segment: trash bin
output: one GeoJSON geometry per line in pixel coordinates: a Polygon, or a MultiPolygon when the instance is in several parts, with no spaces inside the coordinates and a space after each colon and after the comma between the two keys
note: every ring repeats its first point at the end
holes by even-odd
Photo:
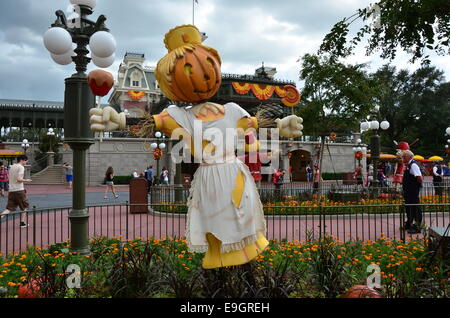
{"type": "Polygon", "coordinates": [[[148,207],[147,186],[147,180],[143,178],[134,178],[130,180],[129,188],[130,187],[129,191],[130,207],[130,213],[149,213],[148,207]]]}
{"type": "Polygon", "coordinates": [[[348,172],[343,174],[343,184],[346,185],[351,185],[356,184],[356,180],[353,172],[348,172]]]}

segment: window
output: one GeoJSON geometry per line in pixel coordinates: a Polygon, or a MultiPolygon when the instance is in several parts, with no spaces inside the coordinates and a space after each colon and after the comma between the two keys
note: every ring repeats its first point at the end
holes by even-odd
{"type": "Polygon", "coordinates": [[[132,86],[135,87],[139,87],[140,86],[140,82],[138,81],[132,81],[132,86]]]}

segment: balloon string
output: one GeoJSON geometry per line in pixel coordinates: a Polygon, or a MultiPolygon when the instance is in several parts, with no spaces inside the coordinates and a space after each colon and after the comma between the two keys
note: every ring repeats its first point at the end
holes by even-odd
{"type": "MultiPolygon", "coordinates": [[[[99,96],[98,97],[98,101],[97,108],[101,108],[101,98],[103,97],[99,96]]],[[[102,143],[103,139],[103,132],[101,132],[103,131],[99,132],[100,143],[102,143]]]]}

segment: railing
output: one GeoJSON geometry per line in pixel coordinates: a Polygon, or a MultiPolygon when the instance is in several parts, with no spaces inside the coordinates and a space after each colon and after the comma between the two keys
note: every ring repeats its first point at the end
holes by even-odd
{"type": "MultiPolygon", "coordinates": [[[[264,207],[267,227],[267,238],[273,240],[294,240],[303,241],[329,235],[343,241],[355,239],[366,240],[375,240],[382,237],[394,239],[404,239],[411,236],[402,227],[405,220],[404,206],[400,204],[380,205],[293,206],[277,205],[264,207]]],[[[88,233],[90,238],[102,236],[121,238],[121,240],[152,237],[156,238],[175,237],[184,237],[186,224],[186,204],[161,203],[136,205],[126,204],[122,205],[101,205],[88,207],[89,217],[88,233]],[[146,213],[129,213],[136,208],[143,209],[146,213]]],[[[4,217],[0,223],[0,253],[6,254],[25,250],[29,246],[36,246],[44,249],[49,245],[67,240],[70,236],[69,208],[39,210],[35,209],[28,211],[27,216],[28,228],[19,227],[20,213],[12,213],[4,217]]],[[[443,227],[448,225],[450,221],[450,202],[438,204],[420,204],[423,214],[423,221],[426,226],[443,227]]]]}
{"type": "MultiPolygon", "coordinates": [[[[314,190],[313,183],[290,183],[281,185],[278,190],[273,184],[263,184],[258,189],[262,203],[274,203],[287,200],[310,201],[321,198],[328,200],[348,202],[353,202],[370,199],[378,199],[398,204],[402,204],[402,186],[396,187],[391,186],[374,188],[355,185],[347,185],[333,181],[322,182],[321,189],[314,190]]],[[[446,180],[439,187],[435,187],[432,182],[424,182],[420,192],[420,196],[424,203],[448,203],[450,200],[450,181],[446,180]]],[[[177,203],[186,203],[189,196],[189,189],[185,188],[177,188],[173,186],[156,186],[151,188],[150,203],[157,203],[161,202],[172,203],[176,202],[176,191],[179,191],[179,198],[182,200],[177,203]]]]}

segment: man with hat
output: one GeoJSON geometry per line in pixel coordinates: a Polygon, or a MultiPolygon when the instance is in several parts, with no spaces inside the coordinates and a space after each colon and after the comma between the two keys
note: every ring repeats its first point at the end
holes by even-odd
{"type": "Polygon", "coordinates": [[[422,212],[419,206],[420,202],[419,195],[422,184],[422,174],[416,161],[413,160],[414,154],[409,150],[405,150],[402,155],[402,160],[405,167],[402,184],[403,190],[403,194],[407,219],[403,227],[411,234],[417,234],[421,232],[419,227],[422,221],[422,212]]]}

